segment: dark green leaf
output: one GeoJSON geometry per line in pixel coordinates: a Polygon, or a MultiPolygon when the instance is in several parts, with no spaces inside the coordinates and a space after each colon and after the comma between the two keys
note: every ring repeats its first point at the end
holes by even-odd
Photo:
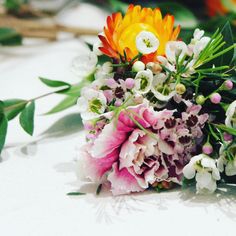
{"type": "Polygon", "coordinates": [[[63,81],[51,80],[41,77],[38,78],[42,81],[40,82],[42,82],[46,85],[50,87],[60,87],[65,86],[70,87],[72,86],[68,83],[63,81]]]}
{"type": "Polygon", "coordinates": [[[22,43],[22,37],[18,32],[11,28],[10,28],[2,27],[4,28],[0,28],[0,45],[7,45],[5,46],[10,45],[8,46],[13,45],[21,45],[22,43]]]}
{"type": "Polygon", "coordinates": [[[124,14],[126,11],[128,7],[128,4],[126,3],[121,2],[123,1],[115,0],[109,0],[109,2],[112,8],[112,11],[117,12],[122,12],[124,14]]]}
{"type": "Polygon", "coordinates": [[[0,154],[4,146],[6,138],[8,123],[6,116],[2,113],[0,115],[0,154]]]}
{"type": "Polygon", "coordinates": [[[21,111],[20,118],[20,122],[21,126],[28,134],[33,135],[34,127],[34,119],[35,107],[35,103],[33,100],[29,105],[28,104],[22,112],[21,111]]]}
{"type": "Polygon", "coordinates": [[[89,51],[93,51],[93,45],[87,42],[84,43],[88,46],[88,48],[91,50],[89,51]]]}
{"type": "Polygon", "coordinates": [[[236,136],[236,129],[229,127],[223,124],[217,125],[219,124],[214,124],[215,126],[216,127],[221,130],[230,134],[236,136]]]}
{"type": "Polygon", "coordinates": [[[96,191],[96,195],[99,195],[102,189],[102,184],[99,184],[96,191]]]}
{"type": "MultiPolygon", "coordinates": [[[[222,36],[223,34],[223,39],[226,43],[220,50],[222,51],[227,48],[233,45],[234,44],[234,40],[230,24],[228,21],[224,26],[221,31],[222,36]]],[[[217,67],[218,66],[230,65],[233,59],[235,49],[233,49],[231,50],[217,58],[213,61],[210,63],[213,64],[217,67]]]]}
{"type": "Polygon", "coordinates": [[[75,105],[77,103],[78,97],[69,96],[64,99],[57,105],[44,115],[48,115],[56,113],[64,110],[75,105]]]}
{"type": "Polygon", "coordinates": [[[18,99],[7,99],[9,100],[4,100],[3,103],[4,104],[5,114],[8,120],[14,119],[25,107],[27,103],[27,101],[26,100],[18,99]]]}
{"type": "Polygon", "coordinates": [[[0,100],[0,114],[3,113],[4,108],[4,104],[3,101],[0,100]]]}
{"type": "Polygon", "coordinates": [[[69,196],[75,196],[86,195],[86,193],[78,192],[70,192],[66,194],[69,196]]]}

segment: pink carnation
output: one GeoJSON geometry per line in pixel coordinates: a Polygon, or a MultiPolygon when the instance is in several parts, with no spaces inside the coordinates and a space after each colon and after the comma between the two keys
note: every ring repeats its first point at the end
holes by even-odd
{"type": "Polygon", "coordinates": [[[85,176],[95,182],[100,182],[107,179],[111,184],[111,190],[114,195],[127,194],[133,192],[139,192],[143,191],[156,183],[164,181],[181,184],[182,172],[183,167],[188,163],[195,149],[195,139],[200,137],[202,134],[201,130],[208,117],[207,115],[197,115],[201,108],[200,106],[191,106],[186,112],[182,113],[182,117],[178,118],[174,116],[175,110],[165,110],[157,112],[146,104],[142,104],[137,106],[128,108],[120,113],[117,122],[114,118],[109,124],[106,124],[97,137],[88,144],[85,145],[81,154],[83,166],[83,171],[85,176]]]}

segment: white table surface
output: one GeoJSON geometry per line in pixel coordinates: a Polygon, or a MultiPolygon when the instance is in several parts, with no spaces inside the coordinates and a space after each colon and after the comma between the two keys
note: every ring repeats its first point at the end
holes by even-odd
{"type": "MultiPolygon", "coordinates": [[[[236,207],[236,192],[234,187],[224,187],[213,196],[196,196],[193,190],[181,191],[177,189],[169,192],[136,194],[118,197],[112,197],[110,193],[103,191],[100,196],[95,196],[94,192],[97,186],[92,185],[82,185],[77,181],[75,173],[75,163],[78,148],[85,142],[84,135],[79,124],[79,117],[75,107],[59,114],[48,116],[41,116],[61,98],[60,94],[37,102],[35,125],[35,137],[29,137],[20,129],[17,121],[13,121],[10,125],[7,140],[7,145],[2,154],[0,165],[0,235],[7,236],[48,236],[101,235],[106,236],[115,235],[206,235],[210,236],[221,235],[235,235],[236,207]],[[70,197],[65,194],[79,189],[88,192],[86,196],[70,197]]],[[[86,50],[85,46],[78,40],[72,39],[54,43],[48,43],[14,49],[8,48],[0,48],[0,99],[13,98],[31,98],[51,90],[38,81],[37,76],[44,76],[52,79],[65,80],[76,82],[78,78],[71,72],[71,61],[78,55],[86,50]]],[[[93,17],[86,17],[86,23],[90,18],[91,25],[95,22],[99,28],[105,19],[105,13],[87,5],[83,5],[78,11],[82,11],[84,15],[91,13],[93,17]]]]}

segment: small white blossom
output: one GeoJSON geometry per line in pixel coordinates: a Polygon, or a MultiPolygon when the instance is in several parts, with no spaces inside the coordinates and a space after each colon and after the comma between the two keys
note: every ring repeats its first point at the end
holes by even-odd
{"type": "Polygon", "coordinates": [[[233,128],[236,128],[236,100],[230,104],[226,112],[226,118],[225,122],[226,126],[233,128]]]}
{"type": "Polygon", "coordinates": [[[105,62],[102,66],[98,65],[96,69],[95,76],[96,81],[98,79],[107,79],[111,77],[112,77],[112,73],[113,69],[112,64],[111,62],[105,62]]]}
{"type": "Polygon", "coordinates": [[[160,43],[157,37],[152,33],[148,31],[143,31],[139,33],[136,38],[136,47],[139,52],[143,54],[149,54],[157,51],[158,48],[160,43]]]}
{"type": "Polygon", "coordinates": [[[107,100],[103,93],[94,89],[86,87],[86,88],[83,89],[81,93],[81,97],[78,100],[77,104],[83,120],[89,120],[94,119],[99,117],[105,112],[107,100]]]}
{"type": "Polygon", "coordinates": [[[72,71],[81,79],[91,74],[95,71],[98,60],[97,56],[95,53],[91,52],[90,53],[82,54],[78,57],[73,60],[72,65],[72,71]]]}
{"type": "Polygon", "coordinates": [[[176,72],[176,70],[175,66],[168,62],[167,58],[163,56],[157,56],[157,61],[163,66],[172,72],[176,72]]]}
{"type": "Polygon", "coordinates": [[[199,154],[201,155],[194,156],[186,166],[184,167],[183,172],[184,176],[188,179],[196,178],[196,183],[197,193],[213,193],[216,189],[217,188],[216,181],[220,179],[220,176],[219,171],[216,166],[216,161],[208,156],[204,154],[199,154]]]}
{"type": "Polygon", "coordinates": [[[205,48],[210,41],[211,40],[210,37],[207,37],[206,36],[202,37],[198,42],[197,41],[193,49],[194,57],[195,58],[199,56],[200,54],[205,48]]]}
{"type": "Polygon", "coordinates": [[[136,93],[144,94],[149,92],[151,88],[153,79],[153,74],[151,70],[147,69],[148,70],[144,70],[137,73],[135,78],[135,82],[134,91],[138,92],[136,93]]]}
{"type": "Polygon", "coordinates": [[[208,37],[204,36],[205,31],[198,29],[197,28],[194,32],[193,37],[190,44],[188,46],[189,54],[192,55],[193,53],[193,57],[196,59],[205,48],[206,46],[209,42],[211,40],[210,37],[208,37]]]}
{"type": "Polygon", "coordinates": [[[224,146],[222,145],[219,152],[220,153],[220,157],[217,161],[217,166],[220,172],[223,172],[225,168],[225,174],[228,176],[232,176],[236,175],[236,145],[232,145],[228,150],[228,151],[231,155],[231,159],[232,158],[234,159],[228,160],[226,155],[224,146]]]}
{"type": "Polygon", "coordinates": [[[180,41],[169,41],[166,45],[166,51],[165,49],[167,59],[172,63],[177,63],[176,61],[177,57],[179,61],[188,53],[188,49],[186,44],[184,42],[180,41]]]}
{"type": "Polygon", "coordinates": [[[171,99],[176,93],[174,86],[174,84],[164,84],[166,81],[168,77],[168,75],[163,73],[161,73],[154,76],[151,90],[154,95],[158,100],[163,101],[167,101],[171,99]]]}
{"type": "Polygon", "coordinates": [[[194,36],[193,40],[197,41],[201,39],[203,36],[205,32],[203,31],[205,30],[201,30],[198,28],[196,29],[195,30],[193,36],[194,36]]]}

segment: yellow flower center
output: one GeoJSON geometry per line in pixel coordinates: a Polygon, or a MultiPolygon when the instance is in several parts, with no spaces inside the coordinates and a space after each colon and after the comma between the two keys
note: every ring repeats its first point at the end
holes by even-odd
{"type": "Polygon", "coordinates": [[[124,30],[121,34],[119,39],[118,40],[118,50],[120,54],[123,54],[125,48],[127,47],[131,49],[132,49],[133,54],[136,55],[138,54],[138,51],[136,47],[136,38],[139,33],[143,31],[148,31],[152,33],[158,38],[159,38],[157,33],[155,29],[150,25],[142,23],[137,23],[133,24],[124,29],[124,30]]]}

